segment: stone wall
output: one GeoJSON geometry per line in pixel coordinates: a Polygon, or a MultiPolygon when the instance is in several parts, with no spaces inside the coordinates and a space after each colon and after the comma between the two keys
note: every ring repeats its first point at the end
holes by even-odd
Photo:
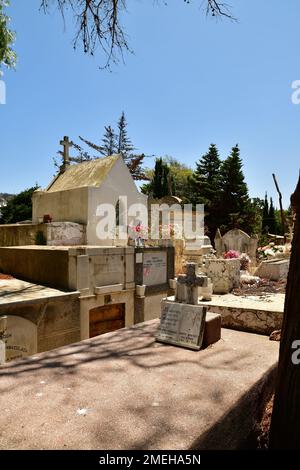
{"type": "Polygon", "coordinates": [[[208,310],[222,315],[222,327],[248,332],[266,335],[270,335],[273,331],[281,329],[283,317],[283,312],[274,312],[262,310],[248,309],[242,309],[231,307],[214,306],[210,307],[207,303],[208,310]]]}
{"type": "Polygon", "coordinates": [[[0,272],[10,274],[19,279],[31,282],[65,290],[69,290],[69,256],[67,247],[58,249],[45,246],[33,246],[31,247],[4,247],[0,248],[0,272]]]}
{"type": "Polygon", "coordinates": [[[36,245],[36,237],[39,232],[42,232],[44,235],[44,229],[43,224],[12,224],[8,225],[0,225],[0,247],[11,246],[15,246],[36,245]]]}
{"type": "Polygon", "coordinates": [[[69,222],[51,222],[53,223],[27,224],[0,225],[0,247],[41,245],[58,246],[69,246],[85,244],[86,238],[86,229],[85,225],[69,222]]]}

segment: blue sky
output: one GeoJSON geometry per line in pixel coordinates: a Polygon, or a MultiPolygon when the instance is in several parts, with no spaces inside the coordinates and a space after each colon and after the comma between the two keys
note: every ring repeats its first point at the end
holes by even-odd
{"type": "Polygon", "coordinates": [[[57,11],[46,16],[38,10],[40,0],[11,0],[12,27],[17,33],[18,66],[16,72],[5,72],[4,78],[7,89],[7,104],[0,106],[1,137],[0,142],[0,192],[17,192],[38,182],[42,186],[46,186],[54,172],[52,159],[59,147],[58,142],[64,134],[75,140],[79,134],[93,141],[101,141],[104,125],[115,124],[122,110],[127,114],[129,134],[138,151],[149,154],[174,156],[192,167],[212,142],[218,146],[222,159],[227,156],[232,146],[239,143],[244,164],[244,171],[251,196],[263,197],[266,190],[277,200],[271,173],[276,172],[284,197],[284,204],[288,206],[290,193],[294,190],[299,172],[299,141],[300,107],[291,103],[291,83],[300,78],[299,49],[300,0],[250,0],[231,0],[235,16],[239,19],[238,23],[208,19],[200,8],[201,0],[194,0],[188,5],[181,0],[170,0],[168,6],[147,0],[127,0],[128,12],[123,19],[134,54],[125,56],[126,63],[114,66],[112,72],[100,71],[101,56],[87,57],[80,50],[74,51],[71,44],[74,33],[72,22],[67,21],[67,31],[57,11]]]}

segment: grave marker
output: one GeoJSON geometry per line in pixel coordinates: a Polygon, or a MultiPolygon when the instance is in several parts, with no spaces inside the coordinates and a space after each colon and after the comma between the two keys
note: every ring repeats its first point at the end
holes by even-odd
{"type": "Polygon", "coordinates": [[[206,307],[180,303],[166,300],[162,300],[162,309],[160,325],[156,338],[157,341],[196,350],[200,350],[202,344],[204,331],[206,312],[206,307]]]}
{"type": "Polygon", "coordinates": [[[167,253],[164,251],[146,252],[148,251],[144,252],[143,267],[143,282],[146,286],[150,286],[163,284],[167,283],[167,253]]]}
{"type": "Polygon", "coordinates": [[[8,315],[8,316],[0,318],[0,325],[2,320],[5,319],[5,330],[2,339],[5,343],[6,347],[6,361],[16,359],[35,354],[37,351],[37,327],[35,324],[28,320],[18,316],[8,315]]]}

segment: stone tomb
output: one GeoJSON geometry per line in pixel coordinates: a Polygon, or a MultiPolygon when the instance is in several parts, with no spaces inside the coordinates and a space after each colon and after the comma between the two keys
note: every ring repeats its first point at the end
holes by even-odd
{"type": "Polygon", "coordinates": [[[9,361],[37,353],[37,326],[27,319],[17,316],[6,316],[0,318],[0,323],[4,332],[2,338],[5,344],[5,357],[6,361],[9,361]]]}
{"type": "Polygon", "coordinates": [[[162,309],[160,325],[156,337],[157,341],[197,350],[201,349],[205,325],[206,307],[188,304],[184,304],[166,300],[162,300],[162,309]]]}
{"type": "Polygon", "coordinates": [[[255,273],[255,275],[260,277],[269,279],[273,281],[277,281],[283,279],[287,279],[289,268],[289,259],[272,259],[270,260],[265,260],[261,262],[255,273]]]}

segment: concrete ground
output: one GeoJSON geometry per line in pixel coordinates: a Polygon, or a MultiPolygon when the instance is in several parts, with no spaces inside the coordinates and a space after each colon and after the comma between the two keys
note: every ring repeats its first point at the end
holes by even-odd
{"type": "Polygon", "coordinates": [[[63,292],[63,291],[27,282],[17,279],[10,279],[6,280],[0,280],[0,314],[6,305],[11,306],[18,303],[26,303],[31,302],[38,301],[42,299],[51,299],[62,298],[66,296],[70,296],[70,293],[63,292]]]}
{"type": "Polygon", "coordinates": [[[221,341],[203,350],[197,352],[154,342],[154,336],[158,326],[158,320],[148,322],[8,364],[0,370],[0,449],[190,449],[226,449],[237,448],[248,434],[273,387],[278,353],[278,343],[270,341],[264,336],[223,329],[221,341]]]}

